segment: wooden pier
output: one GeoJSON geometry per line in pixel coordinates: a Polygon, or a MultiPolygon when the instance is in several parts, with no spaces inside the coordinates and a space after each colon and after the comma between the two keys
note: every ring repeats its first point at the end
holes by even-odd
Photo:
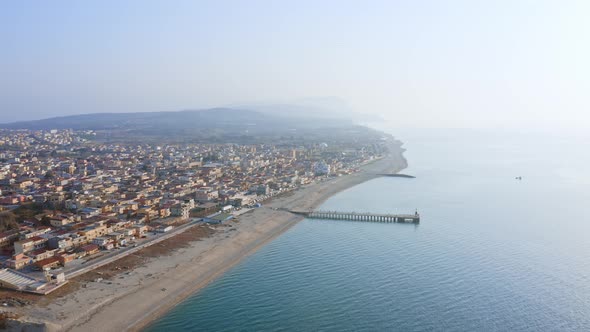
{"type": "Polygon", "coordinates": [[[379,214],[369,213],[349,212],[327,211],[289,211],[293,213],[303,215],[307,218],[314,219],[346,220],[351,221],[381,222],[386,223],[420,223],[420,216],[417,212],[414,214],[379,214]]]}

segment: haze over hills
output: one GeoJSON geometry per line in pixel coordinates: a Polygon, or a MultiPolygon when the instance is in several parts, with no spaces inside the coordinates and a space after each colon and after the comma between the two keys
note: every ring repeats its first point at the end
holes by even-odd
{"type": "Polygon", "coordinates": [[[232,104],[214,108],[192,109],[178,111],[136,112],[106,112],[70,115],[60,115],[44,119],[22,120],[4,123],[0,123],[0,128],[19,129],[33,129],[37,130],[48,129],[101,130],[126,128],[136,130],[141,129],[158,128],[163,129],[167,126],[172,126],[176,129],[212,127],[221,125],[231,127],[239,127],[256,124],[261,126],[272,125],[270,128],[312,127],[330,125],[339,125],[372,121],[382,121],[381,117],[373,114],[362,114],[356,113],[346,100],[336,97],[309,97],[286,101],[273,101],[232,104]]]}
{"type": "Polygon", "coordinates": [[[47,130],[54,129],[92,130],[98,132],[98,138],[113,140],[136,141],[166,138],[206,142],[261,142],[279,139],[301,140],[316,139],[335,140],[353,140],[362,136],[378,134],[373,130],[353,124],[352,120],[345,117],[338,118],[336,114],[329,117],[321,117],[306,115],[310,108],[288,105],[289,111],[275,111],[277,107],[260,110],[229,108],[216,108],[200,110],[191,110],[163,112],[115,113],[105,113],[85,114],[0,124],[0,128],[9,129],[47,130]]]}
{"type": "Polygon", "coordinates": [[[382,117],[378,115],[364,112],[363,114],[357,113],[346,100],[338,97],[328,96],[316,96],[286,101],[249,103],[233,105],[229,107],[254,110],[269,114],[281,115],[298,118],[321,119],[345,119],[357,122],[372,121],[381,121],[382,117]]]}
{"type": "Polygon", "coordinates": [[[257,127],[262,130],[270,125],[281,128],[298,127],[308,127],[312,128],[330,123],[345,124],[351,124],[351,122],[343,119],[335,119],[325,120],[285,114],[275,115],[269,113],[243,109],[225,108],[211,108],[213,109],[160,112],[118,113],[104,113],[84,114],[49,118],[39,120],[23,121],[1,124],[0,127],[12,129],[66,129],[83,130],[128,129],[143,129],[158,128],[163,129],[169,127],[176,129],[205,128],[212,128],[223,126],[230,128],[257,127]]]}

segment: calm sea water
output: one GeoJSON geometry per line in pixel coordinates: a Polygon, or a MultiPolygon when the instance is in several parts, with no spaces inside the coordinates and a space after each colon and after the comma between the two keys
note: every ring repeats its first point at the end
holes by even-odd
{"type": "Polygon", "coordinates": [[[410,166],[405,172],[416,175],[417,179],[379,178],[337,194],[322,206],[326,209],[385,212],[413,212],[416,208],[422,213],[422,223],[417,225],[308,220],[303,221],[244,261],[218,280],[174,309],[150,327],[149,331],[189,330],[194,331],[590,331],[590,155],[587,139],[571,139],[521,135],[501,135],[443,131],[432,133],[409,132],[397,135],[405,142],[410,166]]]}

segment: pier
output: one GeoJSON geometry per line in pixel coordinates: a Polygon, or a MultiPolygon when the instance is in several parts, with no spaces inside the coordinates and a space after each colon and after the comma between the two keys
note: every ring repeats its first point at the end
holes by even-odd
{"type": "Polygon", "coordinates": [[[387,177],[392,177],[409,178],[415,178],[415,176],[406,174],[394,173],[382,173],[377,175],[387,177]]]}
{"type": "Polygon", "coordinates": [[[417,212],[414,214],[379,214],[369,213],[349,212],[327,211],[310,211],[306,212],[302,211],[289,211],[293,213],[303,215],[307,218],[314,219],[346,220],[351,221],[379,222],[388,223],[420,223],[420,216],[417,212]]]}

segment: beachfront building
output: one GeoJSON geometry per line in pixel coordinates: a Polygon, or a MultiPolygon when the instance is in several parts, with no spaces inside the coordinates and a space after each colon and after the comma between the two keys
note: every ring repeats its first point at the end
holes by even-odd
{"type": "Polygon", "coordinates": [[[18,272],[10,269],[0,269],[0,287],[16,290],[21,290],[37,291],[45,287],[46,283],[35,278],[29,276],[23,273],[18,272]]]}
{"type": "MultiPolygon", "coordinates": [[[[190,214],[190,210],[192,209],[191,205],[186,203],[180,203],[173,205],[170,210],[172,216],[180,217],[182,219],[188,219],[190,214]]],[[[194,203],[193,206],[194,208],[194,203]]]]}
{"type": "Polygon", "coordinates": [[[38,269],[43,270],[51,269],[60,265],[60,259],[56,257],[51,257],[35,262],[34,264],[38,269]]]}
{"type": "Polygon", "coordinates": [[[233,215],[228,213],[216,213],[216,214],[203,218],[203,222],[214,224],[219,224],[229,220],[233,218],[233,215]]]}
{"type": "Polygon", "coordinates": [[[33,263],[34,261],[32,258],[22,253],[18,254],[15,254],[12,258],[5,261],[5,263],[6,267],[17,270],[19,270],[33,263]]]}
{"type": "Polygon", "coordinates": [[[213,190],[211,187],[204,187],[195,191],[195,200],[200,203],[203,203],[210,202],[218,198],[218,192],[213,190]]]}
{"type": "Polygon", "coordinates": [[[172,230],[175,227],[168,225],[161,225],[155,228],[155,232],[160,233],[166,233],[172,230]]]}

